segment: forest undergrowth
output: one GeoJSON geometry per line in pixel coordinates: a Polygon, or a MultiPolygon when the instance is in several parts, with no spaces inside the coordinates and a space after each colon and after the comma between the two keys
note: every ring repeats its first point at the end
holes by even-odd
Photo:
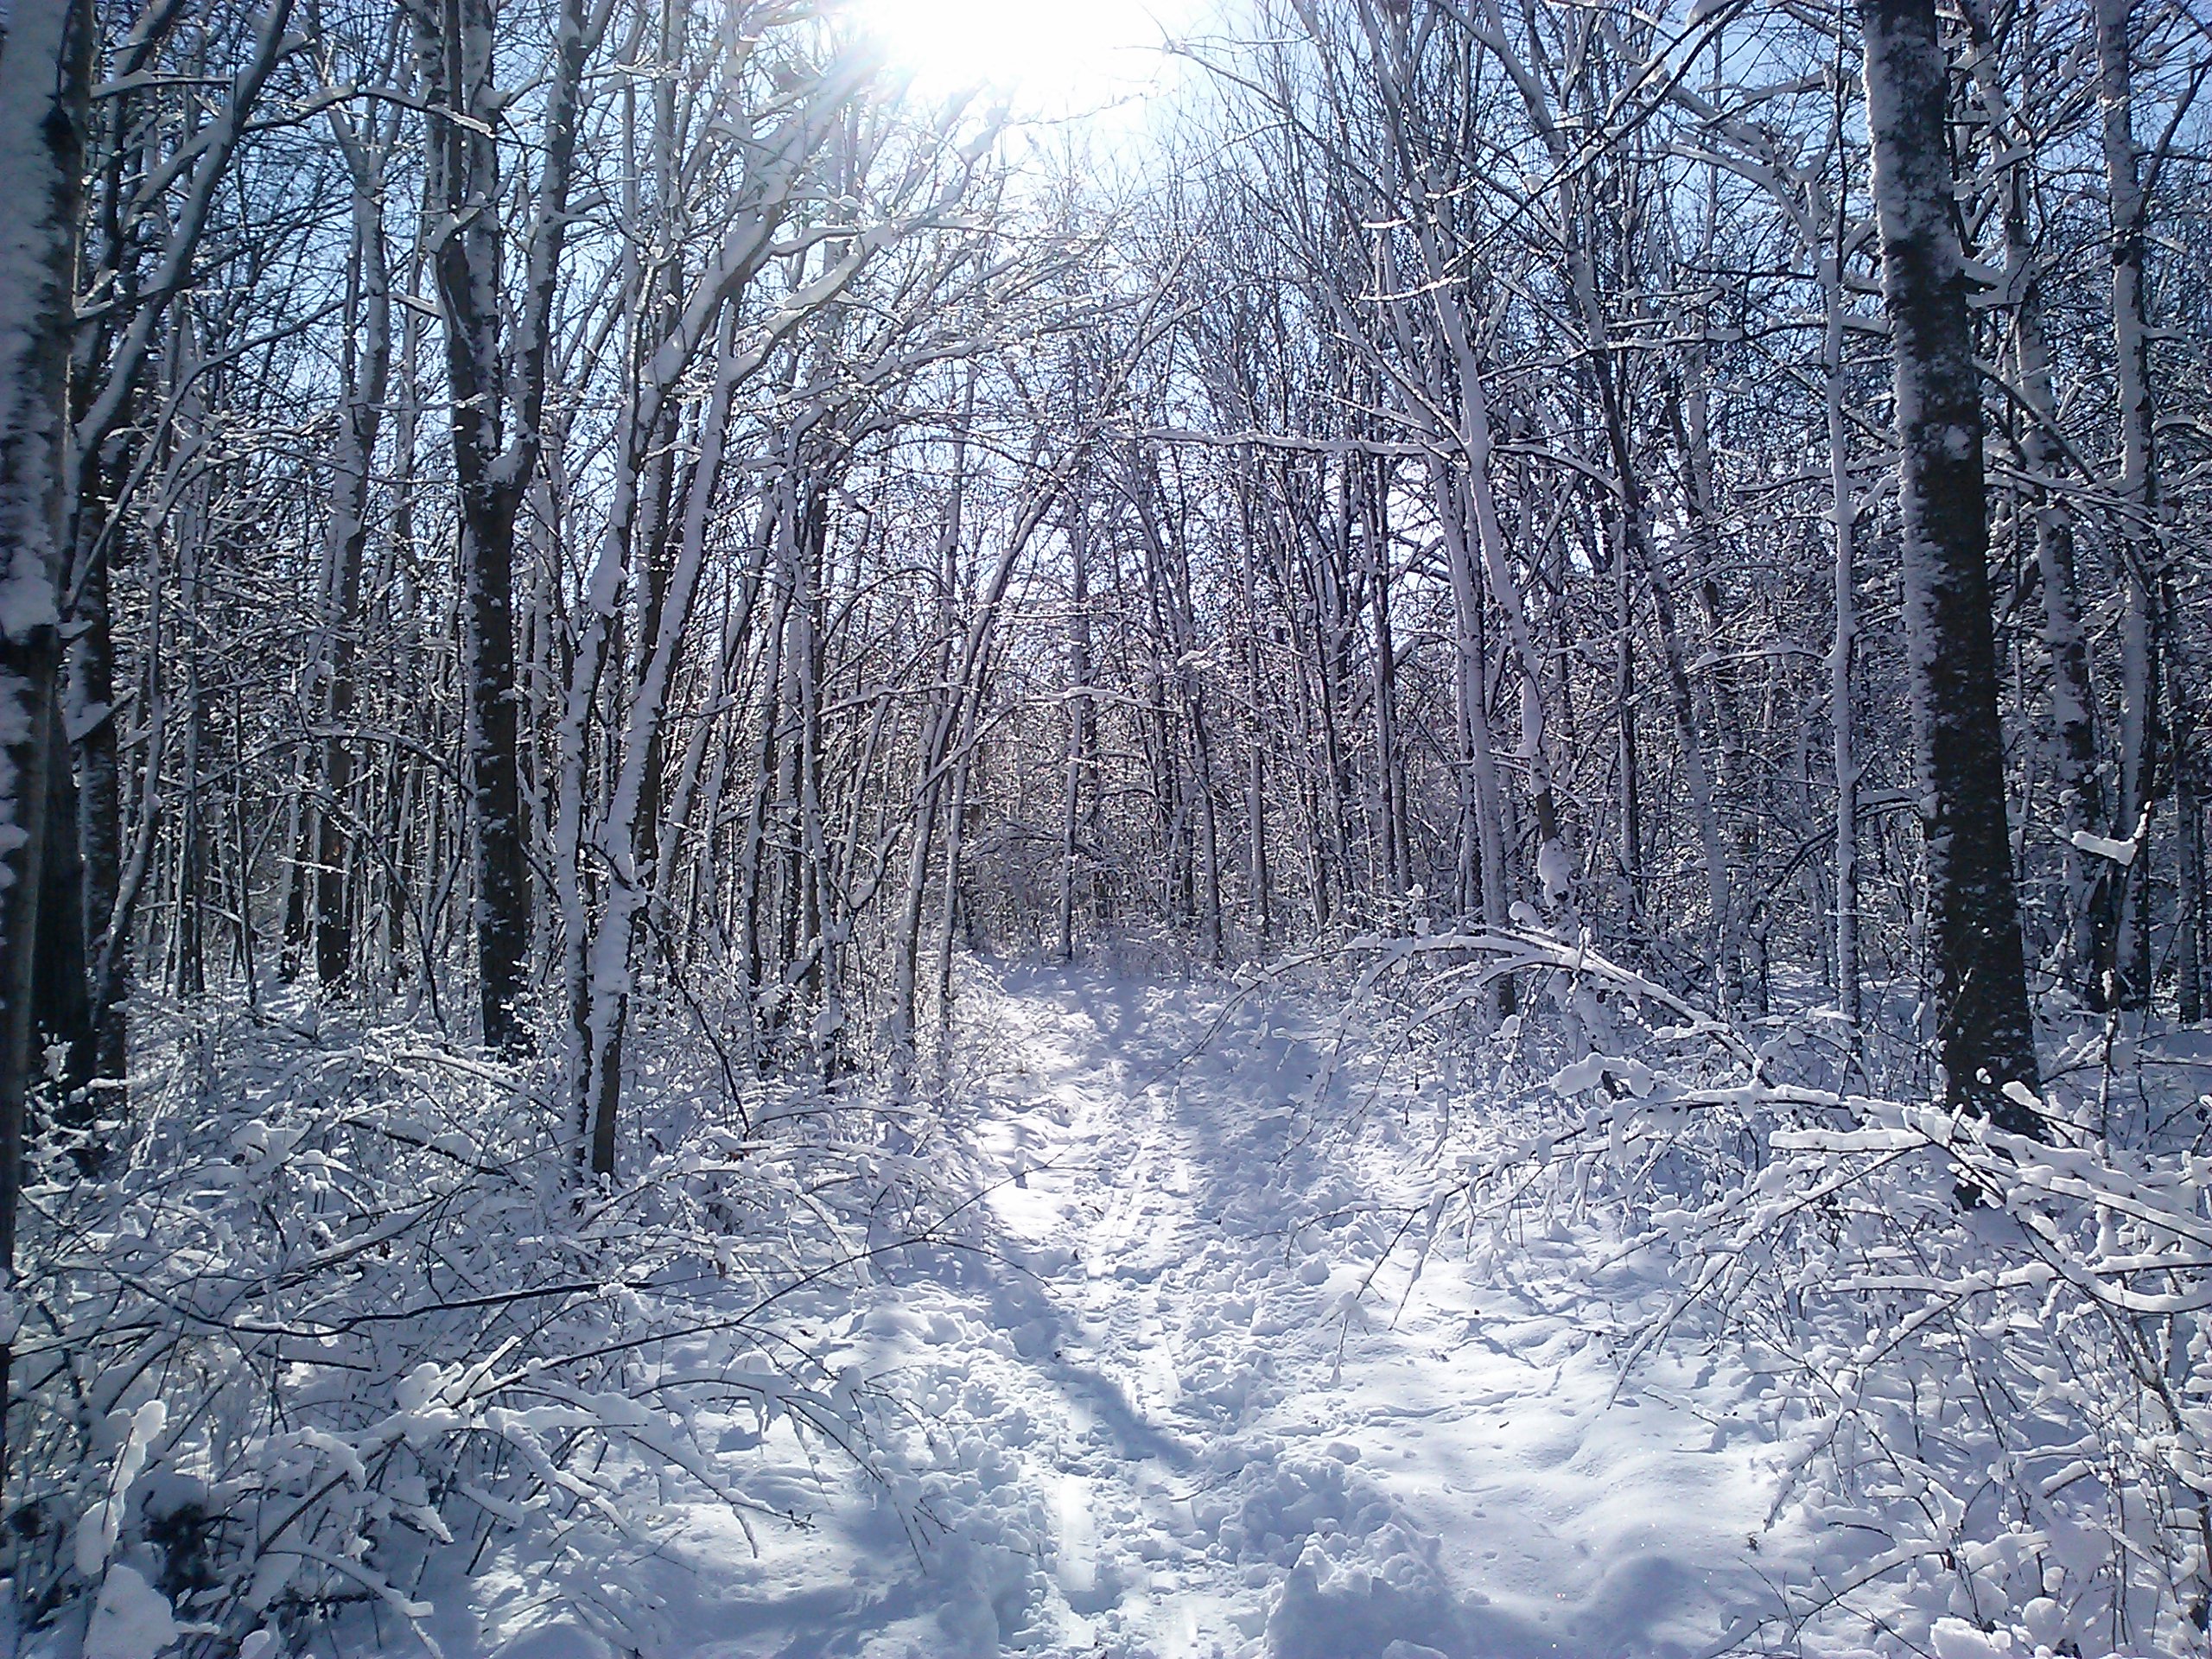
{"type": "Polygon", "coordinates": [[[448,1041],[422,1022],[335,1024],[297,1001],[162,1020],[128,1124],[104,1125],[99,1181],[82,1180],[88,1137],[56,1128],[37,1142],[25,1242],[27,1297],[14,1351],[25,1413],[17,1430],[23,1499],[16,1511],[22,1614],[69,1642],[79,1620],[87,1659],[131,1659],[159,1651],[272,1659],[334,1620],[365,1613],[376,1630],[429,1640],[424,1574],[497,1555],[520,1564],[535,1592],[613,1631],[639,1626],[620,1564],[654,1548],[656,1515],[640,1502],[639,1468],[724,1503],[747,1530],[802,1520],[731,1476],[724,1419],[749,1413],[757,1439],[783,1430],[830,1459],[867,1468],[880,1400],[863,1375],[839,1364],[818,1292],[867,1279],[872,1261],[926,1240],[947,1208],[950,1172],[890,1150],[897,1116],[871,1094],[855,1103],[806,1084],[727,1092],[716,1050],[673,1009],[639,1073],[659,1105],[650,1141],[620,1183],[580,1181],[543,1068],[448,1041]],[[702,1437],[699,1414],[715,1413],[721,1443],[702,1437]]]}
{"type": "Polygon", "coordinates": [[[1616,1239],[1614,1260],[1657,1263],[1673,1287],[1661,1315],[1623,1321],[1609,1333],[1624,1379],[1657,1344],[1679,1339],[1738,1345],[1787,1390],[1794,1450],[1774,1502],[1822,1541],[1810,1576],[1786,1586],[1786,1611],[1742,1634],[1750,1651],[1821,1650],[1838,1637],[1949,1658],[2200,1652],[2208,1618],[2212,1350],[2202,1326],[2211,1229],[2205,1056],[2193,1033],[2048,1011],[2056,1047],[2039,1094],[2016,1086],[2042,1131],[2031,1138],[1881,1086],[1825,1009],[1725,1025],[1649,977],[1589,950],[1535,934],[1478,932],[1357,942],[1356,991],[1388,1009],[1408,1057],[1475,1103],[1419,1230],[1495,1260],[1538,1217],[1601,1218],[1616,1239]],[[1498,986],[1521,984],[1523,1011],[1498,1017],[1498,986]]]}
{"type": "MultiPolygon", "coordinates": [[[[18,1560],[31,1652],[80,1637],[87,1659],[293,1653],[334,1628],[428,1641],[431,1584],[461,1584],[490,1558],[518,1565],[536,1599],[616,1637],[652,1627],[652,1600],[618,1567],[652,1552],[668,1502],[718,1501],[747,1529],[804,1526],[786,1491],[755,1487],[728,1455],[733,1412],[895,1492],[920,1550],[945,1529],[876,1456],[886,1421],[912,1412],[854,1359],[836,1310],[896,1255],[925,1244],[973,1248],[961,1224],[994,1177],[970,1149],[960,1060],[912,1090],[870,1077],[730,1091],[713,1046],[674,1008],[636,1059],[655,1126],[619,1185],[579,1185],[540,1071],[442,1039],[418,1022],[356,1023],[342,1033],[305,1002],[160,1020],[132,1091],[142,1109],[98,1141],[55,1128],[38,1142],[16,1359],[22,1390],[18,1560]]],[[[1305,1103],[1324,1139],[1390,1113],[1426,1126],[1404,1143],[1425,1198],[1370,1263],[1370,1315],[1397,1296],[1387,1262],[1484,1281],[1546,1228],[1592,1229],[1606,1242],[1574,1288],[1578,1318],[1623,1379],[1664,1347],[1728,1351],[1770,1379],[1788,1453],[1769,1522],[1817,1541],[1809,1556],[1777,1562],[1778,1608],[1732,1632],[1738,1652],[2181,1655],[2204,1639],[2212,1350],[2201,1329],[2211,1231],[2202,1063],[2189,1038],[2076,1020],[2035,1100],[2041,1140],[1880,1090],[1820,1013],[1727,1026],[1632,969],[1542,933],[1481,931],[1366,938],[1286,958],[1246,982],[1342,1010],[1342,1062],[1383,1065],[1362,1107],[1325,1120],[1326,1069],[1305,1103]],[[1613,1297],[1624,1265],[1664,1299],[1613,1297]]]]}

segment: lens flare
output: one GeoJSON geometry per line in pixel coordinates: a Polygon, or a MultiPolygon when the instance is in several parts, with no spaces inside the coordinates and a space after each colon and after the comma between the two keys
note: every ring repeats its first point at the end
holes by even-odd
{"type": "Polygon", "coordinates": [[[944,93],[974,86],[1039,113],[1059,113],[1105,104],[1141,91],[1160,72],[1161,43],[1179,6],[1169,0],[857,0],[853,10],[861,27],[880,44],[894,67],[925,92],[944,93]]]}

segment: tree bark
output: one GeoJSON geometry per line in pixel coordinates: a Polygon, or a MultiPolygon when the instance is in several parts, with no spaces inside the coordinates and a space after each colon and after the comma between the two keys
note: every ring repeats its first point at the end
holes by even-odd
{"type": "MultiPolygon", "coordinates": [[[[2064,965],[2094,1007],[2104,1004],[2102,974],[2112,958],[2113,906],[2101,899],[2101,863],[2074,842],[2075,834],[2104,834],[2104,791],[2099,773],[2089,649],[2079,597],[2073,526],[2066,508],[2044,484],[2036,483],[2028,505],[2034,514],[2034,543],[2043,605],[2043,639],[2050,676],[2049,717],[2063,847],[2064,965]]],[[[2050,353],[2043,327],[2040,276],[2030,242],[2025,166],[2014,169],[2006,217],[2006,274],[2014,314],[2012,346],[2021,390],[2028,407],[2019,446],[2024,469],[2037,480],[2047,479],[2059,468],[2062,448],[2054,435],[2056,413],[2050,353]]]]}
{"type": "Polygon", "coordinates": [[[365,552],[368,538],[370,482],[391,359],[391,309],[378,158],[348,141],[346,156],[354,171],[354,275],[361,320],[359,338],[350,327],[344,346],[346,402],[339,415],[328,534],[332,579],[323,702],[322,804],[316,817],[315,938],[318,982],[327,989],[344,982],[353,964],[354,897],[348,879],[355,740],[346,729],[353,716],[355,641],[365,552]]]}
{"type": "Polygon", "coordinates": [[[1849,1028],[1857,1029],[1862,1016],[1859,935],[1861,899],[1859,869],[1859,787],[1861,768],[1857,754],[1853,678],[1857,632],[1855,547],[1857,508],[1849,468],[1842,272],[1842,225],[1838,220],[1835,240],[1821,257],[1825,315],[1824,397],[1830,474],[1834,621],[1829,667],[1832,751],[1836,792],[1834,949],[1838,1010],[1849,1028]]]}
{"type": "Polygon", "coordinates": [[[1892,323],[1897,431],[1901,447],[1902,573],[1916,776],[1926,848],[1927,898],[1936,1043],[1948,1103],[1986,1115],[2009,1131],[2035,1133],[2036,1116],[2005,1093],[2005,1084],[2036,1085],[2037,1072],[2009,838],[1989,589],[1981,401],[1946,131],[1947,67],[1932,0],[1864,0],[1865,62],[1885,296],[1892,323]]]}
{"type": "Polygon", "coordinates": [[[497,140],[504,100],[493,80],[497,0],[441,0],[439,84],[433,113],[440,204],[446,214],[433,265],[444,329],[461,524],[461,568],[470,719],[468,775],[475,816],[475,903],[481,1029],[486,1044],[512,1052],[525,1040],[517,1008],[530,944],[531,899],[522,792],[513,594],[517,519],[541,454],[553,302],[565,239],[584,64],[595,41],[580,0],[563,0],[546,102],[542,165],[525,244],[523,290],[511,340],[504,335],[500,222],[505,206],[497,140]]]}
{"type": "Polygon", "coordinates": [[[2138,841],[2136,855],[2112,885],[2117,914],[2106,941],[2108,995],[2116,1007],[2146,1009],[2152,995],[2152,902],[2150,824],[2155,808],[2156,760],[2158,738],[2157,601],[2159,592],[2158,493],[2154,448],[2156,414],[2150,378],[2148,319],[2143,285],[2145,201],[2132,118],[2131,0],[2093,0],[2101,137],[2110,225],[2110,287],[2121,445],[2121,517],[2114,539],[2124,563],[2123,586],[2118,831],[2138,841]]]}
{"type": "MultiPolygon", "coordinates": [[[[1070,496],[1066,527],[1071,565],[1067,664],[1069,681],[1062,841],[1057,906],[1057,957],[1062,962],[1072,961],[1078,864],[1088,855],[1080,836],[1084,824],[1083,804],[1086,790],[1095,786],[1094,714],[1090,687],[1092,669],[1087,505],[1079,492],[1070,496]]],[[[961,482],[956,474],[953,485],[956,502],[961,482]]],[[[972,378],[968,396],[972,404],[972,378]]]]}
{"type": "MultiPolygon", "coordinates": [[[[54,711],[60,655],[60,589],[66,573],[70,340],[73,319],[74,257],[90,79],[92,11],[82,0],[17,0],[0,32],[0,162],[9,171],[0,198],[0,1298],[11,1306],[15,1294],[15,1252],[28,1090],[33,1075],[32,1007],[50,767],[56,764],[54,711]]],[[[11,1337],[0,1344],[0,1405],[8,1389],[11,1337]]],[[[6,1465],[4,1412],[0,1412],[0,1479],[6,1465]]]]}
{"type": "MultiPolygon", "coordinates": [[[[92,1076],[96,1052],[85,934],[85,868],[77,841],[78,800],[61,713],[59,696],[48,705],[48,792],[33,983],[35,1029],[41,1045],[58,1045],[62,1052],[60,1120],[74,1128],[89,1128],[94,1117],[83,1090],[92,1076]]],[[[98,1154],[89,1145],[79,1151],[79,1166],[89,1166],[98,1154]]]]}

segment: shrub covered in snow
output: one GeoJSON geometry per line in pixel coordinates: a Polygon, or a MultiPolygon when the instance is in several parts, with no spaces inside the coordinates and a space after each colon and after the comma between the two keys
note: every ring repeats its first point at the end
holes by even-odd
{"type": "Polygon", "coordinates": [[[836,1116],[810,1111],[760,1134],[728,1104],[664,1113],[660,1136],[614,1188],[580,1182],[568,1133],[535,1075],[404,1027],[337,1032],[236,1014],[214,1029],[175,1033],[155,1073],[137,1080],[128,1124],[111,1125],[99,1180],[79,1179],[81,1150],[57,1134],[42,1141],[27,1204],[11,1450],[23,1499],[14,1515],[20,1597],[30,1624],[99,1659],[269,1653],[351,1603],[407,1627],[429,1612],[420,1586],[436,1555],[470,1566],[505,1551],[544,1595],[610,1630],[638,1619],[619,1563],[653,1541],[652,1490],[672,1481],[715,1495],[741,1519],[772,1512],[731,1475],[732,1420],[757,1440],[779,1429],[857,1451],[867,1427],[863,1390],[834,1360],[828,1335],[785,1311],[792,1291],[864,1261],[869,1246],[853,1199],[881,1190],[885,1166],[871,1150],[836,1139],[836,1116]]]}
{"type": "Polygon", "coordinates": [[[1663,1334],[1688,1326],[1747,1346],[1790,1391],[1796,1478],[1783,1497],[1834,1541],[1814,1580],[1789,1586],[1788,1614],[1747,1641],[1798,1640],[1817,1626],[1904,1638],[1925,1652],[2201,1653],[2212,1592],[2212,1218],[2204,1099],[2159,1096],[2112,1027],[2085,1033],[2049,1069],[2057,1085],[2023,1096],[2043,1126],[2040,1139],[2002,1133],[1982,1119],[1840,1085],[1839,1042],[1815,1018],[1732,1029],[1644,976],[1582,947],[1529,932],[1358,941],[1362,988],[1395,999],[1410,1041],[1484,1033],[1484,1091],[1522,1106],[1464,1124],[1463,1150],[1424,1217],[1430,1232],[1567,1212],[1600,1218],[1617,1237],[1617,1258],[1656,1259],[1674,1287],[1662,1314],[1617,1332],[1624,1371],[1663,1334]],[[1500,1020],[1494,988],[1511,975],[1522,1013],[1500,1020]]]}

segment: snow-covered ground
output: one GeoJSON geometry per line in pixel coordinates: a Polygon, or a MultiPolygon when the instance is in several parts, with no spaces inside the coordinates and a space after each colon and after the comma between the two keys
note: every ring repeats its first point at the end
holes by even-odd
{"type": "MultiPolygon", "coordinates": [[[[1297,1000],[1119,980],[1084,969],[1022,971],[991,994],[946,1145],[971,1144],[986,1179],[958,1246],[901,1253],[844,1319],[850,1363],[903,1403],[877,1449],[878,1481],[733,1418],[722,1443],[750,1492],[809,1518],[805,1529],[760,1527],[757,1555],[733,1516],[702,1505],[625,1573],[661,1605],[643,1651],[702,1659],[811,1656],[1265,1655],[1274,1659],[1497,1659],[1704,1653],[1778,1608],[1773,1583],[1797,1551],[1767,1523],[1779,1452],[1757,1382],[1719,1352],[1659,1351],[1623,1383],[1606,1330],[1649,1292],[1617,1272],[1589,1286],[1601,1239],[1587,1227],[1535,1224],[1508,1249],[1437,1249],[1417,1275],[1412,1206],[1437,1096],[1411,1111],[1360,1065],[1325,1065],[1338,1033],[1321,1009],[1297,1000]]],[[[607,1650],[575,1625],[539,1624],[519,1583],[495,1571],[448,1593],[432,1625],[448,1653],[569,1659],[607,1650]]]]}

